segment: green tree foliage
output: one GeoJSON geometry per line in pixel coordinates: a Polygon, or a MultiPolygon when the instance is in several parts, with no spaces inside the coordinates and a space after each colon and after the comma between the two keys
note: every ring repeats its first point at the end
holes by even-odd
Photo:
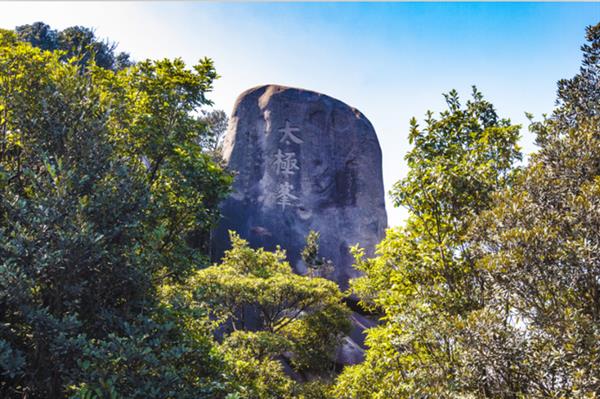
{"type": "MultiPolygon", "coordinates": [[[[486,305],[498,317],[493,329],[505,335],[503,345],[490,345],[485,356],[501,360],[505,353],[519,354],[509,360],[492,365],[496,373],[506,377],[503,383],[524,397],[539,398],[597,398],[600,392],[600,267],[600,120],[600,24],[587,29],[588,44],[583,46],[583,66],[574,78],[560,81],[558,85],[558,106],[551,117],[541,122],[532,123],[531,130],[536,133],[540,149],[532,158],[516,186],[497,195],[493,209],[483,214],[473,234],[482,256],[482,269],[487,271],[486,282],[490,287],[486,305]]],[[[482,339],[489,340],[489,334],[482,334],[482,339]]]]}
{"type": "MultiPolygon", "coordinates": [[[[223,338],[222,348],[229,361],[238,384],[238,396],[244,398],[304,397],[304,384],[296,384],[284,371],[283,364],[290,364],[294,373],[318,373],[326,376],[333,366],[333,357],[342,337],[349,329],[348,310],[342,302],[342,295],[335,283],[321,278],[312,278],[296,275],[285,260],[285,253],[280,250],[273,252],[248,248],[248,243],[232,232],[231,237],[232,249],[226,252],[221,264],[197,271],[186,283],[185,287],[171,290],[192,303],[188,307],[206,308],[223,338]]],[[[314,384],[306,386],[313,392],[317,390],[314,384]]]]}
{"type": "Polygon", "coordinates": [[[60,52],[43,51],[19,40],[13,32],[0,31],[0,320],[0,396],[4,398],[50,398],[77,397],[178,398],[219,397],[225,392],[224,363],[213,344],[205,314],[196,313],[197,321],[178,317],[179,308],[157,295],[165,282],[182,280],[205,260],[208,232],[218,214],[215,206],[228,189],[230,178],[202,152],[197,135],[206,129],[193,114],[197,107],[209,104],[205,96],[216,76],[211,61],[203,60],[190,71],[180,60],[145,61],[118,72],[95,65],[94,59],[65,61],[60,52]]]}
{"type": "Polygon", "coordinates": [[[200,145],[211,158],[214,161],[220,164],[223,164],[223,157],[222,153],[223,149],[223,142],[224,136],[227,130],[229,119],[225,112],[221,110],[212,110],[204,112],[200,119],[208,128],[208,132],[199,136],[200,145]]]}
{"type": "Polygon", "coordinates": [[[347,368],[339,379],[336,393],[343,398],[393,398],[477,396],[481,394],[480,381],[469,368],[479,367],[465,358],[463,333],[473,312],[483,307],[482,282],[467,236],[468,230],[479,213],[489,207],[491,194],[511,181],[511,166],[520,156],[517,144],[519,128],[498,117],[493,107],[475,88],[472,99],[462,108],[456,91],[452,91],[445,96],[448,107],[437,120],[430,111],[423,129],[412,119],[409,139],[413,147],[406,157],[409,168],[408,175],[395,186],[393,193],[396,204],[407,207],[410,215],[404,228],[390,229],[378,249],[378,257],[366,261],[357,250],[357,265],[366,275],[352,282],[352,287],[367,308],[383,313],[383,324],[368,331],[366,360],[363,364],[347,368]]]}
{"type": "Polygon", "coordinates": [[[117,74],[99,68],[95,69],[95,78],[111,91],[111,95],[101,100],[110,113],[107,123],[114,131],[112,138],[118,155],[126,161],[132,168],[143,169],[146,182],[152,193],[152,202],[149,207],[152,217],[146,231],[153,232],[162,265],[169,265],[160,276],[180,278],[195,267],[199,262],[206,264],[209,244],[210,230],[219,215],[217,206],[231,180],[204,152],[198,141],[199,133],[208,131],[206,125],[192,115],[199,107],[209,103],[204,94],[211,89],[212,81],[217,77],[211,61],[207,59],[202,60],[189,71],[181,59],[165,60],[156,61],[145,60],[117,74]]]}
{"type": "Polygon", "coordinates": [[[76,57],[79,65],[86,65],[93,59],[96,65],[103,68],[114,70],[118,70],[123,69],[132,65],[129,54],[122,52],[115,55],[116,44],[105,41],[98,40],[95,35],[93,30],[80,26],[75,26],[67,28],[62,31],[53,30],[50,26],[42,22],[36,22],[32,24],[18,26],[15,30],[20,40],[26,41],[30,43],[35,47],[51,51],[60,50],[64,52],[61,59],[66,60],[76,57]]]}
{"type": "Polygon", "coordinates": [[[309,271],[309,275],[319,277],[328,278],[333,272],[334,267],[331,261],[323,257],[319,257],[319,241],[320,235],[317,231],[310,230],[306,238],[306,245],[301,254],[302,259],[309,271]]]}
{"type": "Polygon", "coordinates": [[[600,388],[600,270],[597,255],[600,245],[600,78],[600,25],[589,27],[580,74],[558,83],[558,107],[550,118],[530,124],[540,148],[525,169],[511,173],[511,164],[518,157],[516,128],[497,119],[489,104],[483,103],[478,93],[463,113],[452,94],[448,97],[450,109],[438,122],[429,116],[428,128],[420,132],[414,123],[410,139],[415,147],[408,155],[409,175],[394,188],[397,204],[409,207],[410,216],[404,228],[391,230],[379,247],[379,257],[364,261],[358,251],[358,265],[367,274],[352,284],[366,306],[384,313],[382,325],[369,331],[366,363],[346,369],[338,381],[336,396],[343,398],[483,397],[496,398],[597,398],[600,388]],[[476,123],[466,117],[475,109],[476,123]]]}

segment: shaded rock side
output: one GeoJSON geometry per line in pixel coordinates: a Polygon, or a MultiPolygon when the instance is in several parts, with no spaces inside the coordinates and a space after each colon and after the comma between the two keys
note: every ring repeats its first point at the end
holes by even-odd
{"type": "Polygon", "coordinates": [[[358,243],[371,257],[375,246],[383,237],[387,223],[382,176],[381,151],[375,131],[365,116],[357,110],[329,96],[305,90],[267,84],[241,93],[236,102],[224,144],[224,158],[228,169],[236,173],[232,194],[222,204],[222,221],[213,234],[213,260],[219,260],[230,245],[227,230],[235,230],[255,248],[262,247],[271,251],[278,245],[287,251],[288,259],[299,275],[308,271],[301,258],[306,236],[311,229],[320,232],[320,255],[333,261],[335,267],[330,279],[336,281],[342,289],[348,288],[348,280],[358,276],[349,247],[358,243]]]}

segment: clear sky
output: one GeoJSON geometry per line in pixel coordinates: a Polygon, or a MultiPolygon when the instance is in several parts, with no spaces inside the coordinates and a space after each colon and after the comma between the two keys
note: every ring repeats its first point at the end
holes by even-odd
{"type": "MultiPolygon", "coordinates": [[[[230,112],[237,94],[253,86],[272,83],[315,90],[337,98],[361,110],[375,126],[383,152],[383,166],[386,191],[407,172],[403,158],[408,148],[407,136],[409,119],[414,116],[421,120],[427,110],[440,111],[445,109],[442,94],[454,88],[466,99],[474,83],[495,106],[500,115],[524,126],[522,144],[526,153],[534,151],[524,112],[532,112],[537,118],[553,109],[557,79],[572,77],[578,70],[581,58],[579,47],[584,41],[584,26],[600,22],[600,3],[215,3],[171,2],[79,2],[38,2],[0,3],[0,27],[11,29],[18,25],[42,21],[58,29],[79,25],[95,28],[97,36],[119,42],[118,50],[129,52],[134,59],[181,57],[189,64],[205,56],[212,58],[221,77],[210,97],[217,107],[230,112]]],[[[392,208],[388,197],[387,208],[390,226],[400,224],[405,215],[404,210],[392,208]]]]}

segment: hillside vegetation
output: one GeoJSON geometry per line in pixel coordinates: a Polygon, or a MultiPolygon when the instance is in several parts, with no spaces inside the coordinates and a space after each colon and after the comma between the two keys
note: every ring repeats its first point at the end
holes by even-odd
{"type": "Polygon", "coordinates": [[[600,24],[588,28],[579,74],[558,82],[557,108],[542,120],[530,122],[539,150],[520,168],[519,127],[501,117],[476,88],[465,103],[454,90],[445,95],[447,109],[438,115],[428,112],[423,122],[410,121],[408,173],[390,192],[396,205],[408,208],[409,216],[403,226],[389,229],[374,258],[365,258],[360,248],[355,248],[356,267],[364,273],[343,294],[332,281],[320,278],[319,267],[332,266],[319,257],[318,234],[310,233],[303,256],[314,270],[304,277],[293,273],[284,252],[250,248],[235,232],[231,232],[232,248],[218,264],[209,264],[210,233],[219,219],[219,203],[229,192],[233,176],[222,167],[219,150],[225,115],[213,108],[208,96],[218,75],[210,58],[187,67],[181,59],[135,61],[82,26],[55,31],[43,22],[0,31],[0,397],[9,399],[110,398],[221,398],[232,399],[293,398],[383,399],[468,398],[599,398],[600,388],[600,24]],[[367,331],[365,362],[340,369],[334,358],[350,325],[344,298],[351,295],[381,323],[367,331]]]}

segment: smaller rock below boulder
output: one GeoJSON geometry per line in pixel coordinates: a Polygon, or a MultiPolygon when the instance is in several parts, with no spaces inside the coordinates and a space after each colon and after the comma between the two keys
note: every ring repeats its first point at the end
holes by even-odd
{"type": "Polygon", "coordinates": [[[342,365],[355,365],[361,363],[364,359],[364,350],[355,342],[349,337],[344,337],[336,355],[336,363],[342,365]]]}

